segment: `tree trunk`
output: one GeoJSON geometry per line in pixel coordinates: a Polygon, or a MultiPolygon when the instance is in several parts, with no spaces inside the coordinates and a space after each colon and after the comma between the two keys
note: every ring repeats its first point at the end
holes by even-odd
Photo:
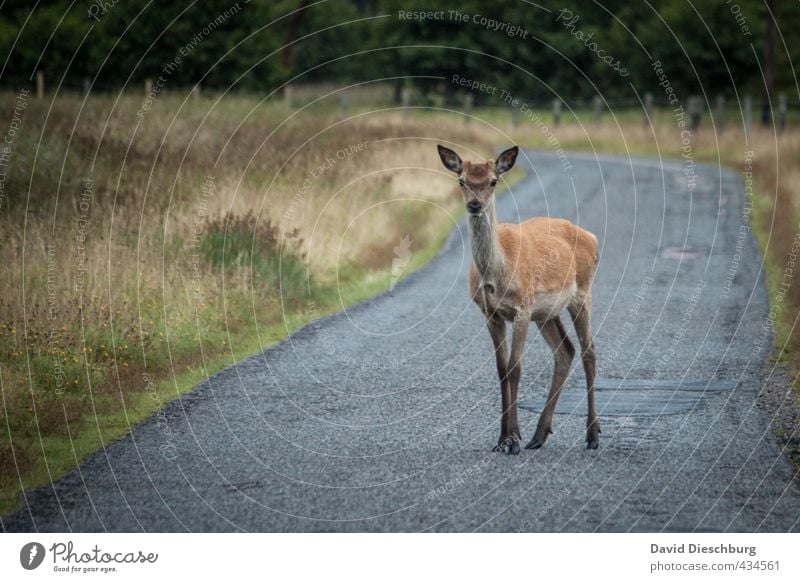
{"type": "Polygon", "coordinates": [[[771,124],[771,103],[774,80],[774,48],[775,26],[775,4],[774,0],[765,0],[766,14],[766,21],[763,54],[763,68],[764,82],[762,108],[762,124],[767,126],[771,124]]]}
{"type": "Polygon", "coordinates": [[[281,51],[281,63],[288,73],[291,69],[292,65],[294,44],[290,44],[296,40],[299,30],[306,15],[307,9],[312,0],[301,0],[297,11],[293,13],[289,20],[284,38],[284,45],[281,51]]]}

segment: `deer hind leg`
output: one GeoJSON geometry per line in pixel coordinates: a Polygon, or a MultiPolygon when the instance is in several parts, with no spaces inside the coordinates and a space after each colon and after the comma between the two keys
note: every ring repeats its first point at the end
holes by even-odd
{"type": "Polygon", "coordinates": [[[571,316],[578,336],[582,351],[582,360],[586,378],[588,407],[586,440],[588,449],[596,449],[599,445],[600,424],[596,414],[595,405],[595,375],[596,359],[590,321],[591,296],[589,293],[582,303],[575,304],[568,307],[571,316]]]}
{"type": "Polygon", "coordinates": [[[552,419],[561,390],[569,372],[575,354],[575,350],[559,318],[557,317],[544,321],[536,321],[538,327],[547,343],[553,352],[554,360],[554,369],[552,381],[547,401],[539,418],[536,431],[532,439],[524,448],[529,449],[537,449],[541,447],[552,432],[552,419]]]}
{"type": "Polygon", "coordinates": [[[510,426],[512,420],[515,428],[517,424],[516,415],[511,420],[511,390],[508,369],[508,352],[506,340],[506,324],[504,320],[498,317],[487,317],[487,325],[494,344],[498,377],[500,381],[502,406],[501,415],[501,429],[498,443],[492,450],[498,452],[506,452],[516,455],[519,451],[519,430],[510,426]],[[514,432],[512,436],[512,427],[514,432]]]}

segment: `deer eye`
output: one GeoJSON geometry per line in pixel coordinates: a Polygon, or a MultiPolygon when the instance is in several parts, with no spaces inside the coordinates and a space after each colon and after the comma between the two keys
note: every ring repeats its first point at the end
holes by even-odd
{"type": "Polygon", "coordinates": [[[463,187],[465,184],[465,179],[462,177],[461,177],[458,179],[459,185],[463,187]]]}
{"type": "Polygon", "coordinates": [[[490,182],[490,186],[493,187],[495,187],[497,184],[497,179],[492,179],[490,182]]]}

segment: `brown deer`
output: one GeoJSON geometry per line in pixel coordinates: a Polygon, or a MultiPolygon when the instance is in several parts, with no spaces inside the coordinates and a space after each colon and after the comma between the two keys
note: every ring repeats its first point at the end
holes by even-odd
{"type": "Polygon", "coordinates": [[[547,402],[540,416],[535,434],[524,448],[539,449],[552,431],[552,419],[562,387],[568,375],[575,352],[560,319],[560,312],[566,307],[573,319],[581,347],[588,392],[587,449],[598,448],[600,428],[596,414],[594,393],[595,355],[590,323],[591,287],[598,258],[596,236],[564,219],[536,217],[517,224],[497,223],[494,193],[499,177],[514,166],[519,150],[516,146],[502,152],[495,161],[465,162],[452,150],[439,145],[438,152],[444,166],[457,175],[467,209],[473,259],[470,270],[469,287],[471,296],[484,313],[494,346],[502,397],[501,433],[494,450],[518,455],[520,436],[517,411],[518,387],[521,375],[521,358],[524,351],[529,321],[534,321],[554,355],[554,372],[547,402]],[[512,322],[512,341],[510,355],[506,346],[506,322],[512,322]]]}

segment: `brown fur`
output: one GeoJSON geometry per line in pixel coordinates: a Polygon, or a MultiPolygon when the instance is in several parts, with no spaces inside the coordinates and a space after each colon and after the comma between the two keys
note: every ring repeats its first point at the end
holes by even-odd
{"type": "Polygon", "coordinates": [[[591,287],[598,259],[597,240],[593,234],[564,219],[536,217],[517,224],[496,222],[494,204],[495,187],[500,174],[511,169],[516,161],[518,147],[508,149],[495,160],[481,163],[464,162],[452,151],[439,145],[439,154],[444,166],[457,174],[468,210],[473,256],[469,279],[470,295],[484,313],[494,345],[502,398],[501,434],[495,450],[518,454],[520,436],[517,415],[517,399],[521,370],[521,360],[530,320],[534,321],[554,354],[554,373],[547,403],[540,417],[536,432],[526,448],[540,448],[551,431],[552,419],[561,389],[568,374],[575,351],[560,320],[560,311],[568,309],[575,325],[581,346],[588,393],[587,446],[595,449],[598,445],[599,423],[595,412],[594,395],[595,355],[590,323],[591,287]],[[507,321],[512,323],[512,346],[509,354],[505,338],[507,321]]]}
{"type": "MultiPolygon", "coordinates": [[[[505,263],[509,271],[509,298],[517,304],[523,303],[530,294],[530,290],[554,293],[567,291],[573,282],[581,293],[589,293],[597,260],[597,239],[593,234],[566,220],[542,217],[535,217],[518,224],[500,223],[496,224],[496,237],[505,259],[505,263]]],[[[477,297],[480,278],[474,261],[470,270],[470,296],[477,297]]]]}

